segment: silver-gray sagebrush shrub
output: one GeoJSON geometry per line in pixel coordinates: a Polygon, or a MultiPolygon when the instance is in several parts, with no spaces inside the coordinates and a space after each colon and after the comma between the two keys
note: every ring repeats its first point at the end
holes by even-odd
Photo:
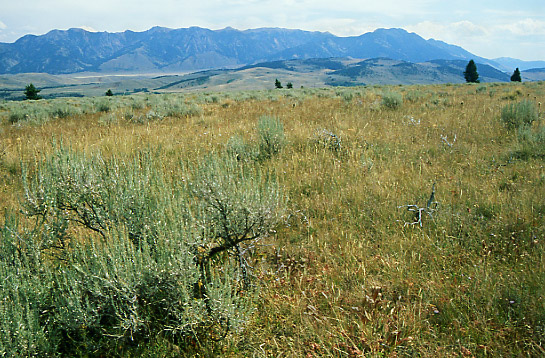
{"type": "Polygon", "coordinates": [[[259,119],[257,128],[259,140],[259,159],[265,160],[270,158],[277,154],[282,150],[286,143],[283,124],[280,120],[274,117],[267,116],[263,116],[259,119]]]}
{"type": "Polygon", "coordinates": [[[393,109],[391,110],[397,109],[401,107],[403,103],[403,97],[400,93],[396,92],[388,91],[382,94],[382,98],[381,105],[386,108],[389,109],[393,109]]]}
{"type": "Polygon", "coordinates": [[[159,199],[165,186],[162,177],[153,164],[151,153],[141,152],[128,163],[115,158],[106,159],[99,154],[89,155],[74,152],[61,146],[55,153],[41,162],[32,178],[26,174],[27,169],[23,168],[23,179],[25,198],[23,205],[24,214],[35,218],[44,239],[55,248],[64,249],[69,238],[69,226],[80,226],[107,239],[110,230],[117,227],[124,227],[131,238],[137,241],[144,237],[152,237],[160,220],[157,219],[159,199]]]}
{"type": "Polygon", "coordinates": [[[501,116],[501,120],[508,129],[516,129],[520,127],[530,125],[538,119],[538,112],[534,102],[529,100],[523,100],[523,101],[506,105],[502,109],[501,116]]]}
{"type": "Polygon", "coordinates": [[[49,338],[47,330],[42,319],[42,313],[49,307],[48,300],[53,284],[50,273],[44,265],[39,244],[32,239],[32,232],[26,232],[20,229],[17,217],[12,213],[5,212],[6,221],[0,227],[0,290],[0,357],[32,357],[53,356],[57,354],[57,342],[49,338]]]}
{"type": "Polygon", "coordinates": [[[259,152],[255,145],[247,144],[244,140],[240,135],[234,135],[230,137],[225,146],[226,153],[239,161],[250,161],[255,160],[259,156],[259,152]]]}
{"type": "Polygon", "coordinates": [[[517,142],[514,148],[509,153],[511,158],[526,160],[533,158],[538,159],[545,159],[545,125],[540,125],[534,128],[528,125],[517,128],[517,142]]]}
{"type": "Polygon", "coordinates": [[[268,172],[254,164],[238,161],[236,157],[229,155],[218,156],[212,155],[205,159],[194,169],[186,189],[194,196],[191,205],[191,210],[195,214],[196,222],[199,227],[210,229],[207,233],[208,237],[204,237],[201,246],[204,250],[204,260],[210,260],[220,255],[231,254],[235,259],[244,284],[248,284],[248,275],[247,268],[241,253],[241,245],[258,239],[267,235],[277,222],[283,210],[284,200],[274,173],[268,172]]]}
{"type": "MultiPolygon", "coordinates": [[[[183,349],[189,341],[206,345],[244,327],[249,309],[249,274],[243,246],[267,235],[276,223],[284,204],[275,176],[256,165],[243,165],[231,156],[211,156],[194,166],[182,166],[179,177],[166,179],[161,173],[161,152],[144,151],[136,154],[132,159],[106,158],[99,154],[81,154],[60,145],[55,154],[40,161],[34,169],[25,169],[24,182],[25,201],[23,211],[35,224],[28,237],[40,255],[48,260],[40,264],[48,278],[44,281],[30,270],[28,281],[50,282],[32,296],[33,310],[13,315],[17,327],[26,321],[35,322],[28,327],[29,335],[45,342],[33,348],[22,341],[22,353],[33,349],[42,355],[50,351],[67,356],[77,356],[89,352],[107,355],[115,349],[129,350],[157,337],[166,338],[183,349]]],[[[12,334],[1,338],[3,347],[9,344],[12,334]]]]}

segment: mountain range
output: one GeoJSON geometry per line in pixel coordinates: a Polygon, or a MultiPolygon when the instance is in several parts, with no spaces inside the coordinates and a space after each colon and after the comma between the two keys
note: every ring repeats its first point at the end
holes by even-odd
{"type": "MultiPolygon", "coordinates": [[[[77,28],[66,30],[54,30],[39,36],[27,35],[12,43],[0,43],[0,74],[32,73],[69,74],[87,72],[110,74],[123,73],[176,73],[225,68],[235,68],[260,63],[287,60],[301,60],[317,58],[350,58],[359,59],[384,58],[413,63],[437,60],[473,60],[512,73],[515,62],[523,69],[521,61],[513,59],[490,60],[475,55],[460,47],[432,39],[428,40],[402,29],[379,29],[359,36],[339,37],[326,32],[315,32],[276,28],[263,28],[240,31],[232,28],[213,30],[197,27],[174,29],[155,27],[143,32],[126,31],[117,33],[101,32],[91,32],[77,28]]],[[[545,67],[545,61],[538,62],[531,67],[545,67]]]]}

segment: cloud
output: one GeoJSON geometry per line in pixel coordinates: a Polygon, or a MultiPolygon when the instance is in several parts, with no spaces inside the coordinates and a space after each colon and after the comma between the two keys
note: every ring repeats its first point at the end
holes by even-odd
{"type": "Polygon", "coordinates": [[[458,21],[460,22],[455,22],[450,25],[448,29],[453,32],[458,34],[458,36],[473,37],[477,37],[486,36],[490,34],[487,28],[483,26],[477,25],[469,21],[458,21]]]}
{"type": "Polygon", "coordinates": [[[520,20],[516,22],[501,26],[498,28],[506,30],[517,36],[526,36],[545,35],[545,22],[543,21],[533,19],[529,18],[525,18],[527,19],[520,20]]]}
{"type": "Polygon", "coordinates": [[[7,28],[7,24],[6,26],[1,20],[0,23],[0,30],[6,29],[7,28]]]}
{"type": "Polygon", "coordinates": [[[502,57],[502,56],[533,60],[545,58],[545,36],[545,22],[528,18],[522,20],[511,22],[492,22],[485,24],[477,24],[468,20],[441,23],[429,21],[425,21],[406,27],[407,31],[412,31],[425,38],[432,38],[463,47],[465,49],[479,56],[490,58],[502,57]]]}
{"type": "Polygon", "coordinates": [[[445,41],[452,41],[453,39],[470,38],[481,37],[490,35],[489,29],[483,26],[478,25],[466,20],[448,23],[441,23],[428,21],[424,21],[412,26],[407,26],[406,29],[414,32],[425,38],[432,38],[445,41]]]}
{"type": "Polygon", "coordinates": [[[89,32],[97,32],[99,31],[89,26],[85,26],[85,25],[83,26],[79,26],[79,28],[85,30],[89,32]]]}

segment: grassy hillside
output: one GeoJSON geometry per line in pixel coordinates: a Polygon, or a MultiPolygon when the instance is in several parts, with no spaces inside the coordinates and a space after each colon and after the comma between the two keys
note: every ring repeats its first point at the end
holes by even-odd
{"type": "MultiPolygon", "coordinates": [[[[361,60],[350,58],[334,58],[318,59],[290,60],[266,62],[234,69],[219,69],[183,74],[147,73],[119,74],[83,73],[68,75],[28,74],[0,75],[0,99],[13,100],[20,100],[24,98],[24,87],[30,83],[42,90],[41,94],[44,98],[102,96],[109,88],[115,95],[125,95],[137,93],[161,93],[208,91],[222,92],[226,91],[259,90],[273,89],[277,78],[285,85],[290,81],[294,87],[320,88],[330,86],[397,85],[461,83],[465,82],[463,75],[467,62],[460,60],[436,60],[420,63],[413,63],[383,58],[361,60]]],[[[478,69],[480,82],[509,82],[509,75],[484,64],[478,64],[478,69]]],[[[523,72],[523,79],[533,81],[541,81],[543,73],[535,72],[523,72]]]]}
{"type": "MultiPolygon", "coordinates": [[[[545,167],[544,83],[387,86],[208,93],[162,94],[8,102],[0,104],[0,225],[4,241],[0,258],[3,273],[15,267],[35,267],[26,274],[38,285],[26,287],[32,298],[9,318],[20,323],[17,329],[3,325],[0,349],[17,346],[20,352],[62,352],[66,355],[98,356],[102,355],[171,357],[180,356],[384,357],[470,357],[541,356],[545,354],[545,167]],[[193,219],[204,232],[182,237],[204,240],[208,231],[223,232],[206,213],[231,195],[238,195],[233,206],[242,205],[241,214],[251,218],[254,209],[269,219],[267,206],[279,216],[253,240],[244,241],[230,253],[208,261],[219,286],[229,284],[217,302],[228,321],[203,319],[189,330],[176,330],[164,313],[206,298],[196,293],[168,301],[181,284],[159,275],[181,265],[177,253],[168,251],[172,260],[153,259],[154,248],[136,250],[132,225],[138,226],[141,237],[171,241],[177,230],[190,230],[193,219]],[[61,219],[72,210],[47,199],[43,216],[28,213],[35,193],[81,189],[82,210],[90,210],[102,192],[123,183],[112,202],[99,206],[111,217],[107,229],[88,230],[94,222],[61,219]],[[49,293],[64,287],[75,293],[80,277],[86,277],[94,283],[86,295],[66,297],[66,307],[73,307],[71,327],[60,325],[65,314],[49,293]],[[132,266],[126,252],[158,267],[148,292],[136,291],[133,299],[130,282],[150,265],[132,266]],[[86,315],[93,303],[93,292],[110,297],[115,314],[104,316],[103,305],[93,311],[101,320],[86,315]],[[223,190],[221,169],[231,173],[238,168],[244,172],[228,191],[215,197],[215,190],[223,190]],[[120,219],[124,206],[143,198],[136,219],[120,219]],[[235,158],[234,167],[207,166],[211,156],[235,158]],[[281,194],[275,210],[267,197],[277,185],[281,194]],[[86,242],[95,242],[90,257],[80,247],[86,242]],[[92,184],[71,187],[62,185],[79,179],[92,184]],[[70,169],[62,181],[50,173],[62,173],[63,165],[70,169]],[[138,310],[144,301],[159,311],[138,310]],[[67,245],[42,246],[46,239],[67,245]],[[156,318],[153,325],[142,318],[146,314],[156,318]],[[129,302],[136,308],[116,311],[129,302]],[[99,172],[110,163],[112,172],[99,172]],[[202,191],[197,183],[209,183],[202,191]],[[179,209],[186,200],[189,209],[179,209]],[[61,336],[51,336],[54,327],[61,336]],[[97,266],[92,275],[85,270],[97,266]]],[[[222,243],[202,241],[189,262],[200,262],[200,251],[217,249],[222,243]]],[[[17,296],[25,287],[8,286],[18,275],[9,274],[1,289],[17,296]]],[[[7,315],[16,298],[0,301],[0,314],[7,315]]],[[[201,307],[203,317],[214,315],[201,307]]]]}

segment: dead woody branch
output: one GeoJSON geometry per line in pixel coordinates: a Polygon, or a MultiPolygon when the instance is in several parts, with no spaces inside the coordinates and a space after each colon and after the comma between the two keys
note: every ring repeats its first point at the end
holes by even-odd
{"type": "Polygon", "coordinates": [[[457,137],[455,133],[453,141],[451,142],[448,141],[448,137],[445,135],[441,135],[441,138],[442,140],[447,146],[452,147],[456,141],[457,137]]]}
{"type": "Polygon", "coordinates": [[[432,190],[431,194],[427,202],[425,207],[421,207],[415,204],[413,204],[398,206],[398,209],[403,208],[408,208],[406,209],[414,214],[414,220],[411,222],[404,222],[404,227],[418,224],[421,228],[423,225],[422,220],[423,214],[427,214],[432,220],[434,214],[438,209],[439,204],[435,199],[435,187],[436,183],[433,183],[432,190]]]}

